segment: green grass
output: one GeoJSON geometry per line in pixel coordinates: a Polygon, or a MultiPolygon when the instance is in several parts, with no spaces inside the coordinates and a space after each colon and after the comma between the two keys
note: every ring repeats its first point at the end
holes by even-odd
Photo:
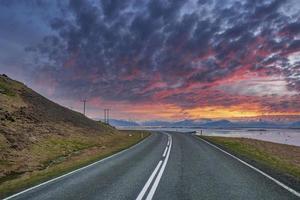
{"type": "Polygon", "coordinates": [[[22,85],[20,83],[11,81],[11,80],[7,78],[0,75],[0,108],[1,110],[11,112],[16,111],[16,109],[22,106],[26,106],[19,94],[22,89],[22,85]]]}
{"type": "MultiPolygon", "coordinates": [[[[291,175],[298,180],[300,180],[300,167],[286,159],[285,159],[279,155],[274,154],[266,151],[264,149],[269,147],[266,145],[271,145],[271,143],[260,141],[251,140],[255,142],[248,143],[246,139],[240,139],[220,137],[215,137],[201,136],[202,138],[211,142],[222,146],[226,149],[236,154],[254,161],[262,165],[272,169],[278,172],[291,175]],[[264,148],[261,146],[264,145],[264,148]]],[[[279,145],[281,149],[285,145],[277,144],[272,144],[272,147],[279,145]]]]}
{"type": "Polygon", "coordinates": [[[130,137],[124,133],[127,136],[118,137],[108,143],[104,143],[108,147],[104,150],[99,148],[90,154],[88,154],[90,147],[96,147],[95,141],[91,143],[87,143],[88,139],[85,140],[81,138],[63,140],[63,141],[53,138],[47,141],[44,141],[43,144],[37,145],[32,148],[32,156],[36,156],[45,155],[44,164],[48,164],[59,157],[75,151],[82,150],[81,154],[77,154],[73,156],[69,157],[61,162],[55,163],[49,167],[42,170],[32,172],[27,174],[19,175],[13,175],[0,185],[0,198],[11,194],[29,187],[66,173],[87,165],[94,162],[114,154],[125,149],[126,149],[142,140],[151,134],[148,132],[144,132],[142,138],[140,132],[133,132],[130,137]],[[61,153],[59,154],[59,150],[61,153]]]}
{"type": "Polygon", "coordinates": [[[47,160],[51,160],[59,156],[66,155],[72,152],[77,151],[95,146],[98,143],[87,137],[75,137],[67,138],[55,136],[52,137],[47,139],[43,141],[33,145],[30,150],[31,154],[34,156],[42,157],[46,159],[47,160]]]}
{"type": "Polygon", "coordinates": [[[6,96],[14,97],[16,95],[14,91],[11,89],[9,88],[11,88],[9,84],[4,82],[0,80],[0,93],[3,94],[8,95],[6,96]]]}
{"type": "Polygon", "coordinates": [[[96,140],[92,140],[91,138],[87,137],[82,137],[76,136],[78,137],[65,138],[55,136],[51,138],[37,144],[33,145],[31,149],[30,148],[30,153],[36,160],[40,160],[40,161],[44,167],[48,167],[50,165],[54,165],[52,164],[63,162],[67,157],[72,156],[72,154],[76,152],[80,153],[81,150],[84,150],[99,145],[96,140]]]}

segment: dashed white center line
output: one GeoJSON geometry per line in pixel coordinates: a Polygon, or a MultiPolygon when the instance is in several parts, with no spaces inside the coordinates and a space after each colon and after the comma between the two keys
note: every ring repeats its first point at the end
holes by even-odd
{"type": "Polygon", "coordinates": [[[164,151],[163,156],[164,157],[165,157],[168,149],[168,146],[167,146],[164,151]]]}
{"type": "Polygon", "coordinates": [[[154,182],[146,198],[146,200],[151,200],[153,197],[160,181],[164,171],[169,158],[170,153],[172,144],[172,138],[168,133],[168,142],[163,154],[163,158],[166,158],[162,161],[161,159],[159,162],[149,178],[141,191],[136,199],[137,200],[142,200],[145,195],[147,192],[149,187],[153,181],[154,177],[155,178],[154,182]],[[155,177],[156,175],[156,179],[155,177]]]}

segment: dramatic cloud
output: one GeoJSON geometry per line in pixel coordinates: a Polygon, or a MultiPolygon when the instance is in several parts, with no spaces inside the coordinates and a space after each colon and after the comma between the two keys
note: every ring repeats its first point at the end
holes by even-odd
{"type": "MultiPolygon", "coordinates": [[[[11,51],[3,52],[9,59],[1,58],[0,70],[12,74],[19,68],[21,77],[25,77],[37,89],[49,97],[62,103],[71,102],[75,107],[82,97],[90,99],[93,110],[109,106],[114,108],[116,117],[126,117],[128,113],[149,118],[188,118],[252,116],[264,114],[300,114],[300,40],[300,2],[296,0],[266,0],[262,1],[244,0],[228,0],[224,1],[210,0],[191,0],[187,1],[177,0],[119,0],[113,1],[79,0],[43,2],[45,1],[1,1],[0,27],[2,31],[0,44],[5,44],[11,51]],[[20,56],[27,59],[14,59],[13,52],[20,52],[21,47],[27,51],[20,56]],[[29,21],[24,20],[24,15],[30,13],[29,21]],[[11,22],[7,22],[7,17],[13,17],[11,22]],[[149,105],[153,105],[153,110],[149,109],[149,105]],[[7,41],[14,42],[17,47],[7,41]]],[[[97,115],[94,110],[92,116],[97,115]]]]}

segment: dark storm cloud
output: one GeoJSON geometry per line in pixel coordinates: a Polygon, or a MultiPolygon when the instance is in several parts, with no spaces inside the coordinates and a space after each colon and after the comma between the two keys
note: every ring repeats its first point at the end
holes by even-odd
{"type": "MultiPolygon", "coordinates": [[[[180,0],[173,1],[169,0],[138,0],[94,1],[72,0],[67,3],[57,3],[47,13],[55,13],[43,18],[50,31],[40,44],[31,46],[26,49],[36,55],[35,67],[32,73],[40,80],[49,78],[56,90],[54,95],[78,98],[84,95],[91,98],[100,97],[106,100],[140,102],[154,101],[157,97],[163,102],[176,104],[185,107],[197,106],[198,96],[202,94],[218,100],[213,102],[217,105],[232,105],[245,99],[241,98],[236,100],[230,97],[223,99],[226,103],[221,103],[222,94],[212,89],[219,82],[249,71],[253,71],[265,76],[272,75],[285,75],[290,90],[300,91],[299,79],[294,77],[299,71],[299,64],[290,63],[288,56],[292,53],[299,51],[299,40],[295,39],[299,31],[299,17],[289,16],[281,10],[291,1],[276,0],[256,1],[249,0],[239,1],[230,0],[226,1],[216,1],[200,0],[196,2],[180,0]],[[195,84],[203,84],[206,89],[189,89],[195,84]],[[183,97],[180,93],[188,95],[183,97]]],[[[47,9],[42,1],[33,1],[42,11],[47,9]]],[[[18,3],[11,1],[2,1],[3,5],[12,7],[18,3]]]]}
{"type": "Polygon", "coordinates": [[[284,111],[287,112],[291,111],[300,110],[300,108],[299,95],[295,95],[288,98],[284,97],[275,97],[276,101],[275,102],[274,97],[264,97],[266,100],[262,102],[262,105],[265,111],[271,111],[269,110],[280,112],[284,111]]]}
{"type": "Polygon", "coordinates": [[[290,43],[287,49],[287,50],[292,51],[296,51],[300,49],[300,40],[294,40],[294,41],[290,43]]]}

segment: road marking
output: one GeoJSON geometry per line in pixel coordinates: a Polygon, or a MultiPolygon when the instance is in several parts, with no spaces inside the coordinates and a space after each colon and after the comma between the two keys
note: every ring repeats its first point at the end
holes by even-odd
{"type": "Polygon", "coordinates": [[[147,181],[143,188],[136,199],[137,200],[142,200],[145,195],[147,192],[149,187],[153,181],[154,177],[155,178],[154,182],[146,198],[146,200],[151,200],[154,194],[162,176],[169,158],[170,153],[172,144],[172,139],[170,135],[168,133],[168,142],[163,154],[164,160],[160,160],[158,164],[147,181]],[[155,177],[156,175],[156,179],[155,177]]]}
{"type": "Polygon", "coordinates": [[[151,183],[160,167],[162,163],[162,160],[160,160],[158,164],[148,180],[147,181],[145,185],[141,191],[136,199],[137,200],[142,200],[142,199],[144,195],[148,189],[151,183]]]}
{"type": "Polygon", "coordinates": [[[168,149],[168,146],[167,146],[164,151],[163,156],[164,157],[165,157],[168,149]]]}
{"type": "Polygon", "coordinates": [[[70,175],[78,172],[85,169],[97,164],[98,164],[112,158],[116,156],[124,153],[130,150],[143,143],[152,136],[149,136],[136,144],[132,146],[117,153],[105,158],[88,165],[70,172],[68,173],[55,178],[42,183],[27,189],[15,194],[5,198],[2,200],[8,200],[13,198],[30,191],[37,188],[55,181],[70,175]]]}
{"type": "Polygon", "coordinates": [[[164,171],[169,158],[170,153],[172,145],[172,138],[170,137],[171,138],[170,141],[171,141],[170,144],[168,151],[168,152],[165,159],[161,169],[160,170],[150,191],[147,196],[146,200],[152,200],[153,197],[160,181],[164,171]]]}
{"type": "Polygon", "coordinates": [[[300,197],[300,193],[293,189],[276,179],[272,177],[266,173],[253,166],[246,162],[231,154],[224,150],[209,142],[201,138],[198,138],[213,147],[219,150],[233,158],[237,160],[245,165],[261,174],[274,182],[283,188],[290,192],[298,197],[300,197]]]}

